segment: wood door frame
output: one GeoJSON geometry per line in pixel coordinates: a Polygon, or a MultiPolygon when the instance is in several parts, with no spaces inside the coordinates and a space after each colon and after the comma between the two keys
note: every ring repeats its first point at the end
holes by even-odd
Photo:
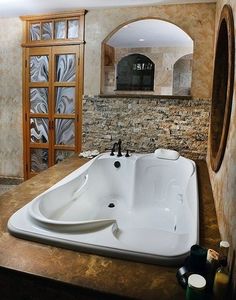
{"type": "Polygon", "coordinates": [[[55,150],[65,150],[77,152],[81,151],[82,135],[82,105],[83,83],[83,44],[73,46],[56,46],[46,47],[24,48],[23,55],[23,113],[23,135],[24,149],[23,153],[24,171],[24,178],[27,179],[39,173],[31,173],[31,149],[35,148],[40,149],[48,149],[48,167],[49,167],[55,164],[55,150]],[[56,55],[63,54],[68,54],[70,53],[76,55],[76,77],[74,82],[70,83],[63,82],[61,83],[54,81],[55,77],[56,55]],[[54,113],[55,101],[55,87],[63,87],[70,86],[75,88],[75,113],[68,115],[64,114],[60,115],[54,113]],[[49,55],[49,81],[40,83],[30,83],[30,55],[49,55]],[[56,145],[54,142],[55,138],[54,129],[56,119],[74,119],[74,127],[75,141],[74,146],[60,145],[56,145]],[[49,142],[47,145],[41,144],[32,144],[30,141],[30,118],[33,117],[48,118],[49,124],[48,132],[49,142]],[[29,104],[30,94],[29,92],[31,87],[48,87],[48,114],[34,114],[30,113],[30,102],[29,104]]]}

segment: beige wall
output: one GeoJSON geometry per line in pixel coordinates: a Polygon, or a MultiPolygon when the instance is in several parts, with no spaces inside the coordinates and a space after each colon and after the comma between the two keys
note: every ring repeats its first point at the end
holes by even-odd
{"type": "Polygon", "coordinates": [[[0,176],[19,177],[23,177],[23,164],[22,160],[23,158],[22,117],[22,68],[21,44],[22,34],[22,24],[19,18],[9,18],[5,19],[0,19],[0,176]]]}
{"type": "MultiPolygon", "coordinates": [[[[219,226],[222,239],[230,240],[228,241],[232,244],[231,251],[231,259],[232,257],[233,251],[235,256],[236,246],[236,89],[234,89],[233,101],[232,108],[231,118],[228,137],[226,150],[222,164],[220,170],[216,173],[212,172],[209,160],[209,154],[210,152],[208,148],[208,164],[213,191],[219,226]]],[[[218,0],[217,4],[216,19],[216,31],[218,27],[219,18],[222,8],[224,4],[228,3],[232,6],[234,18],[234,23],[236,27],[236,0],[218,0]]],[[[236,265],[235,263],[233,275],[235,299],[236,299],[236,265]]],[[[235,80],[234,86],[236,87],[236,75],[235,80]]]]}
{"type": "Polygon", "coordinates": [[[159,18],[174,23],[183,29],[186,33],[190,35],[194,42],[194,53],[192,94],[194,98],[210,98],[212,74],[213,54],[215,10],[215,4],[194,4],[178,5],[150,6],[145,7],[105,9],[95,10],[90,10],[86,15],[85,38],[86,42],[85,59],[85,86],[84,93],[87,95],[96,95],[100,93],[101,61],[101,42],[114,30],[118,27],[133,20],[144,18],[159,18]]]}

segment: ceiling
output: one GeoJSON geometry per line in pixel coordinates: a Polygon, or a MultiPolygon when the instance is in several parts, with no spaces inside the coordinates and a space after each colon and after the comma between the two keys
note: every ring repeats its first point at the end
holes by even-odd
{"type": "Polygon", "coordinates": [[[193,41],[185,32],[175,25],[171,23],[165,21],[152,19],[147,19],[130,23],[126,25],[120,29],[111,37],[107,43],[111,46],[121,48],[128,48],[151,47],[189,47],[193,48],[193,41]]]}
{"type": "Polygon", "coordinates": [[[170,4],[192,3],[196,3],[217,2],[214,0],[117,0],[110,1],[112,0],[0,0],[0,17],[15,17],[25,15],[47,13],[63,11],[67,11],[79,9],[87,9],[87,10],[95,8],[121,7],[126,6],[140,6],[147,5],[170,4]]]}

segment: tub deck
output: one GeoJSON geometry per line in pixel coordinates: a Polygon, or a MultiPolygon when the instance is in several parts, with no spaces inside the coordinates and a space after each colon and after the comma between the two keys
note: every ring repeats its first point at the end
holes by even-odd
{"type": "MultiPolygon", "coordinates": [[[[56,299],[78,299],[79,294],[81,299],[117,299],[121,298],[150,299],[183,299],[184,292],[177,282],[175,276],[176,268],[134,262],[77,252],[23,240],[11,236],[7,230],[7,222],[10,216],[21,207],[62,178],[86,162],[86,160],[77,157],[73,157],[51,168],[8,192],[0,197],[0,280],[1,294],[2,299],[20,299],[20,295],[26,299],[51,299],[57,297],[56,299]]],[[[218,244],[220,239],[206,163],[202,161],[197,161],[199,188],[200,212],[200,242],[202,246],[214,248],[218,244]]]]}

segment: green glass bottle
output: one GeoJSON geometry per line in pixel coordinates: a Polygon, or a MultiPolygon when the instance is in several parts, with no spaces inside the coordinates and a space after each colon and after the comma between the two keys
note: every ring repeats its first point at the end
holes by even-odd
{"type": "Polygon", "coordinates": [[[213,287],[213,291],[214,299],[219,300],[223,300],[227,299],[227,295],[228,291],[230,274],[228,266],[228,257],[229,243],[223,240],[220,244],[220,257],[219,262],[220,266],[217,270],[215,275],[213,287]]]}

